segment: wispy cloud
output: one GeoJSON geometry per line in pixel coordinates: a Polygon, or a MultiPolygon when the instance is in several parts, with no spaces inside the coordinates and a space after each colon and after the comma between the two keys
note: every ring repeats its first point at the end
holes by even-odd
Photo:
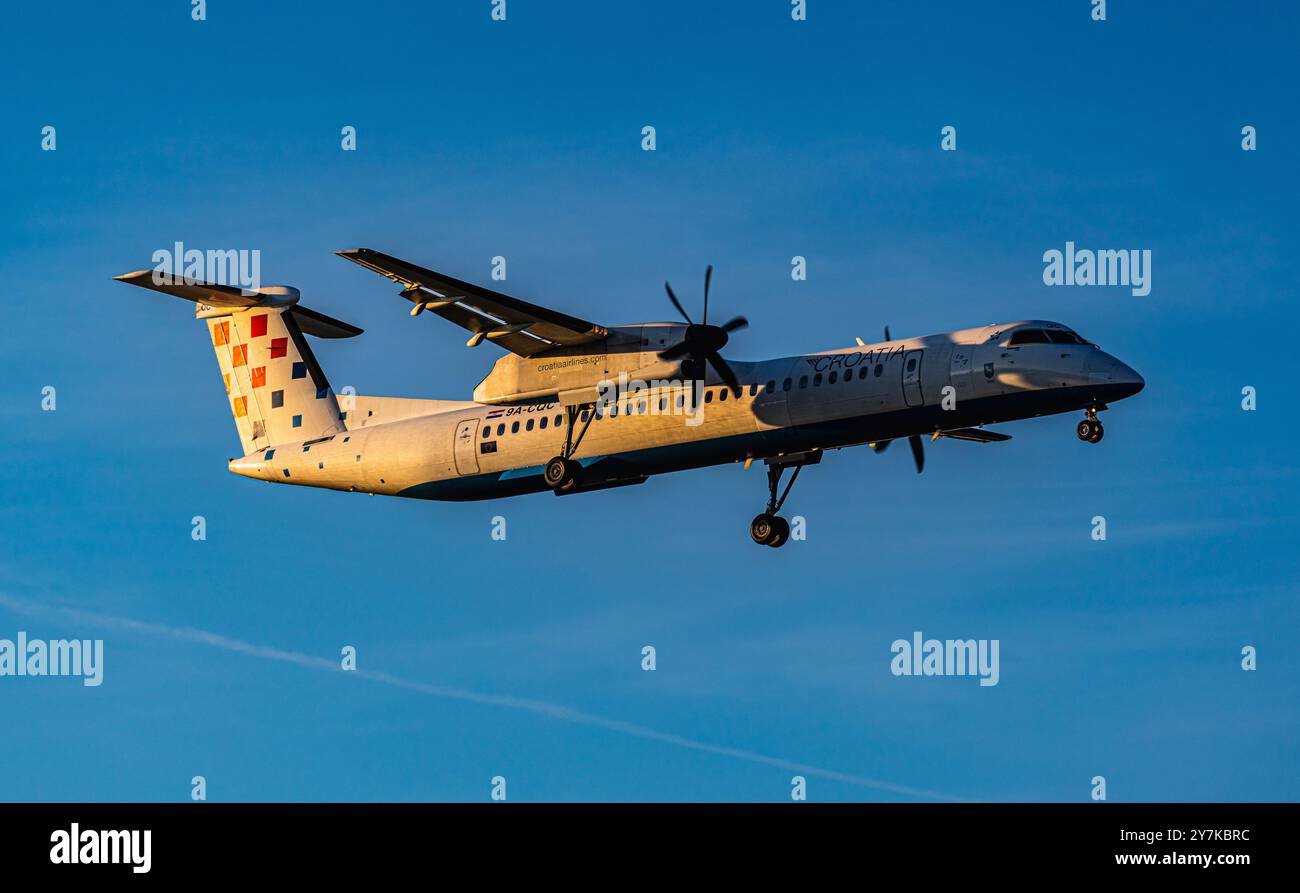
{"type": "Polygon", "coordinates": [[[0,605],[16,613],[29,616],[56,616],[72,622],[147,636],[200,644],[226,651],[328,672],[338,677],[355,677],[433,697],[528,712],[579,725],[594,727],[687,749],[774,767],[808,776],[917,799],[955,801],[963,799],[945,793],[828,769],[730,746],[714,744],[624,721],[598,715],[541,700],[467,690],[402,678],[385,672],[360,669],[343,673],[337,660],[256,644],[190,627],[174,627],[66,607],[47,605],[0,594],[0,605]]]}

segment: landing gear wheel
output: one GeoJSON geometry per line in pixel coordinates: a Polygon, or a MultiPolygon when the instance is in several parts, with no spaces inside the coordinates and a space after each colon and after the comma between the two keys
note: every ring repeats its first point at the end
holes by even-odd
{"type": "Polygon", "coordinates": [[[1076,428],[1076,436],[1082,441],[1090,441],[1094,435],[1094,429],[1099,426],[1099,423],[1086,419],[1079,422],[1076,428]]]}
{"type": "Polygon", "coordinates": [[[788,522],[783,518],[779,516],[775,516],[772,520],[773,524],[773,534],[767,545],[774,548],[782,546],[789,538],[790,530],[788,522]]]}
{"type": "Polygon", "coordinates": [[[785,519],[765,512],[755,517],[751,523],[750,528],[751,537],[757,544],[778,547],[784,544],[789,538],[789,524],[785,519]]]}
{"type": "Polygon", "coordinates": [[[554,457],[546,465],[544,471],[544,482],[557,493],[562,493],[571,489],[576,484],[579,470],[578,464],[562,457],[554,457]]]}
{"type": "Polygon", "coordinates": [[[1088,438],[1088,442],[1095,444],[1102,440],[1104,433],[1104,428],[1100,422],[1092,422],[1093,430],[1091,434],[1088,438]]]}

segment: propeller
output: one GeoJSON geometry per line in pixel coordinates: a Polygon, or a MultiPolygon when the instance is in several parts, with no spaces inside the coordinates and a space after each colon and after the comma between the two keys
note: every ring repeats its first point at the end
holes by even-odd
{"type": "MultiPolygon", "coordinates": [[[[922,472],[925,464],[925,455],[923,443],[919,435],[913,435],[908,437],[908,441],[916,467],[918,474],[922,472]]],[[[877,453],[883,453],[893,441],[888,439],[887,441],[877,442],[871,445],[873,450],[877,453]]]]}
{"type": "MultiPolygon", "coordinates": [[[[925,460],[924,446],[920,437],[916,435],[908,436],[908,441],[918,474],[923,471],[925,460]]],[[[883,453],[893,441],[874,442],[871,446],[876,453],[883,453]]],[[[885,324],[883,332],[886,343],[892,340],[889,325],[885,324]]]]}
{"type": "Polygon", "coordinates": [[[660,352],[659,359],[674,360],[685,357],[682,370],[686,371],[689,363],[689,376],[697,382],[704,380],[706,364],[712,367],[738,398],[741,393],[738,377],[718,352],[728,343],[730,333],[744,328],[749,324],[744,316],[736,316],[720,326],[708,324],[708,302],[712,270],[711,264],[706,270],[704,285],[703,318],[697,325],[682,306],[669,283],[665,282],[666,292],[673,305],[688,324],[684,340],[660,352]]]}

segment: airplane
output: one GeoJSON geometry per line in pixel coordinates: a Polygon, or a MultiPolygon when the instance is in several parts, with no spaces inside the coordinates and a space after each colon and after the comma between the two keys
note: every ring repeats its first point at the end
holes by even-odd
{"type": "Polygon", "coordinates": [[[819,463],[825,451],[866,444],[880,453],[896,440],[908,440],[918,474],[926,461],[922,438],[992,443],[1011,439],[985,425],[1082,410],[1075,435],[1095,445],[1105,434],[1097,413],[1143,389],[1145,380],[1135,370],[1059,322],[1026,320],[910,338],[883,341],[752,362],[723,359],[720,352],[748,322],[740,315],[718,326],[708,321],[711,266],[705,273],[703,311],[696,323],[666,282],[667,296],[684,321],[606,326],[533,304],[363,247],[336,253],[400,286],[415,318],[427,312],[470,331],[469,348],[489,342],[507,351],[465,401],[335,394],[305,336],[347,339],[363,330],[304,306],[293,286],[272,286],[248,290],[142,270],[114,278],[194,302],[196,318],[206,321],[244,453],[227,464],[232,473],[269,482],[432,500],[469,501],[549,491],[561,496],[644,483],[650,476],[727,463],[767,465],[768,503],[749,525],[754,543],[778,548],[790,538],[790,524],[779,514],[802,467],[819,463]]]}

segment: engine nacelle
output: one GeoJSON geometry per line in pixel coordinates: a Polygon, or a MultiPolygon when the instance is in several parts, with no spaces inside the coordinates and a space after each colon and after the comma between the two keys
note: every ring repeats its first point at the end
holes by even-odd
{"type": "Polygon", "coordinates": [[[659,360],[658,353],[683,339],[686,325],[670,323],[651,323],[642,325],[613,327],[607,337],[601,341],[568,348],[559,348],[531,357],[508,354],[497,361],[489,375],[474,389],[473,398],[478,403],[499,404],[551,399],[564,392],[594,389],[603,382],[619,380],[620,374],[643,379],[676,377],[680,371],[680,362],[659,360]]]}

